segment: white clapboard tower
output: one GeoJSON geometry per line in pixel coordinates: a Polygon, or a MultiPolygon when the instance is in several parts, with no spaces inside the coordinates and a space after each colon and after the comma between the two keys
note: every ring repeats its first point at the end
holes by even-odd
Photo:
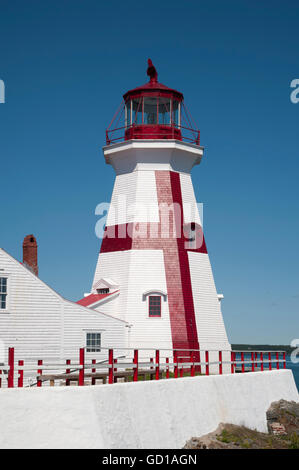
{"type": "Polygon", "coordinates": [[[199,132],[191,126],[181,93],[158,82],[155,67],[149,62],[148,74],[151,80],[144,85],[127,92],[113,128],[109,127],[106,133],[107,141],[104,151],[106,163],[111,164],[116,174],[112,198],[91,291],[81,302],[85,305],[113,315],[129,323],[128,334],[128,348],[149,348],[230,350],[221,310],[221,296],[217,294],[190,174],[193,166],[199,164],[204,152],[199,142],[199,132]]]}

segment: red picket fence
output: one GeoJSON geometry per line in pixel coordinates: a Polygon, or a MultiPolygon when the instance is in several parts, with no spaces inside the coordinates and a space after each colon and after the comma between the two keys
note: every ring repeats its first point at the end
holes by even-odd
{"type": "Polygon", "coordinates": [[[52,363],[39,358],[35,363],[31,361],[18,360],[17,365],[15,359],[15,351],[12,346],[8,351],[8,364],[0,366],[0,389],[3,384],[3,377],[7,375],[7,388],[12,388],[16,385],[21,388],[25,386],[24,372],[30,372],[31,379],[33,378],[36,382],[25,385],[40,387],[44,384],[54,385],[56,380],[64,380],[67,387],[74,381],[81,387],[88,384],[95,385],[97,380],[111,384],[116,383],[120,379],[138,381],[141,376],[145,379],[155,380],[183,377],[187,375],[193,377],[197,375],[210,375],[211,367],[214,374],[232,373],[240,373],[271,370],[275,368],[286,368],[286,353],[282,351],[219,351],[185,350],[155,350],[153,358],[149,354],[150,349],[138,349],[122,348],[121,351],[126,351],[126,356],[115,357],[115,349],[101,348],[107,351],[107,359],[100,361],[87,357],[85,348],[79,348],[78,360],[65,359],[65,361],[52,363]],[[147,355],[141,357],[142,352],[147,355]],[[205,360],[201,361],[202,356],[205,360]]]}

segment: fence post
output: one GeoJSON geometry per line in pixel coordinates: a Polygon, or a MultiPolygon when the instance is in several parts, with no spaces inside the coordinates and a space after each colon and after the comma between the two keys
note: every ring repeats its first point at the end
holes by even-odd
{"type": "MultiPolygon", "coordinates": [[[[198,366],[197,365],[198,369],[196,368],[196,372],[198,370],[198,371],[201,376],[202,371],[201,366],[201,364],[198,366]]],[[[198,351],[198,362],[201,363],[201,358],[200,349],[198,351]]]]}
{"type": "Polygon", "coordinates": [[[245,371],[244,357],[244,353],[242,350],[241,355],[241,361],[242,373],[246,372],[245,371]]]}
{"type": "Polygon", "coordinates": [[[169,379],[169,359],[167,356],[166,361],[166,379],[169,379]]]}
{"type": "Polygon", "coordinates": [[[223,372],[222,367],[222,351],[219,351],[219,373],[221,376],[223,372]]]}
{"type": "MultiPolygon", "coordinates": [[[[37,382],[37,387],[41,387],[42,385],[42,380],[38,379],[37,382]]],[[[42,375],[42,370],[40,369],[37,370],[37,375],[40,376],[38,375],[42,375]]],[[[44,363],[43,362],[42,360],[38,360],[38,366],[40,366],[44,363]]]]}
{"type": "MultiPolygon", "coordinates": [[[[23,386],[23,379],[24,373],[23,369],[19,369],[18,386],[20,388],[24,387],[23,386]]],[[[19,359],[18,364],[20,367],[24,365],[24,361],[19,359]]]]}
{"type": "MultiPolygon", "coordinates": [[[[117,371],[117,367],[114,367],[113,370],[114,372],[113,383],[117,383],[118,378],[117,377],[116,373],[117,371]]],[[[116,357],[113,361],[114,365],[118,365],[117,364],[118,361],[116,357]]]]}
{"type": "MultiPolygon", "coordinates": [[[[69,386],[70,384],[70,379],[66,379],[66,386],[69,386]]],[[[66,365],[70,365],[71,364],[71,360],[67,359],[66,361],[66,365]]],[[[70,374],[70,369],[66,369],[66,374],[70,374]]]]}
{"type": "Polygon", "coordinates": [[[255,368],[256,370],[258,366],[257,361],[257,352],[255,352],[255,368]]]}
{"type": "Polygon", "coordinates": [[[84,348],[80,348],[79,353],[79,363],[81,367],[79,371],[79,386],[84,386],[84,377],[85,355],[85,350],[84,348]]]}
{"type": "Polygon", "coordinates": [[[231,372],[233,375],[234,371],[234,354],[232,350],[231,352],[231,372]]]}
{"type": "Polygon", "coordinates": [[[0,370],[0,389],[2,386],[2,370],[0,370]]]}
{"type": "Polygon", "coordinates": [[[113,377],[114,373],[113,368],[114,363],[113,358],[113,349],[109,349],[108,355],[109,367],[109,375],[108,382],[109,384],[113,384],[113,377]]]}
{"type": "Polygon", "coordinates": [[[194,357],[194,353],[195,352],[191,351],[191,376],[194,377],[195,375],[194,357]]]}
{"type": "MultiPolygon", "coordinates": [[[[151,370],[150,376],[150,380],[154,379],[153,378],[152,371],[153,371],[153,367],[150,367],[150,372],[151,370]]],[[[153,363],[153,358],[150,358],[150,362],[153,363]]]]}
{"type": "Polygon", "coordinates": [[[8,388],[13,388],[14,386],[14,348],[12,347],[10,347],[8,351],[8,363],[9,367],[8,380],[8,388]]]}
{"type": "Polygon", "coordinates": [[[272,363],[271,352],[268,353],[269,365],[269,370],[272,370],[272,363]]]}
{"type": "Polygon", "coordinates": [[[287,353],[283,352],[283,368],[286,369],[286,354],[287,353]]]}
{"type": "Polygon", "coordinates": [[[178,355],[176,350],[175,349],[173,353],[174,369],[174,378],[178,378],[178,355]]]}
{"type": "Polygon", "coordinates": [[[133,381],[136,382],[138,381],[138,350],[136,350],[138,349],[134,350],[134,357],[133,362],[135,366],[133,373],[133,381]]]}
{"type": "Polygon", "coordinates": [[[160,364],[160,357],[159,350],[156,350],[156,370],[155,379],[158,380],[159,380],[160,376],[160,370],[159,372],[160,366],[159,368],[160,364]]]}
{"type": "Polygon", "coordinates": [[[263,352],[260,353],[261,365],[261,371],[265,370],[264,369],[263,356],[263,352]]]}
{"type": "Polygon", "coordinates": [[[206,375],[209,375],[209,351],[206,351],[205,354],[206,370],[206,375]]]}
{"type": "Polygon", "coordinates": [[[183,362],[181,362],[181,366],[179,370],[180,377],[183,377],[184,369],[183,367],[184,359],[183,357],[183,362]]]}
{"type": "MultiPolygon", "coordinates": [[[[96,381],[95,377],[92,377],[91,382],[92,385],[95,385],[96,383],[96,381]]],[[[91,374],[95,374],[96,373],[96,369],[94,368],[93,367],[91,371],[93,373],[91,374]]],[[[94,365],[96,364],[96,360],[94,358],[92,361],[93,366],[94,365]]]]}
{"type": "Polygon", "coordinates": [[[254,355],[253,351],[252,353],[251,351],[251,356],[252,368],[252,372],[256,371],[255,370],[254,355]]]}
{"type": "Polygon", "coordinates": [[[279,352],[276,352],[276,366],[277,370],[280,368],[279,363],[279,352]]]}

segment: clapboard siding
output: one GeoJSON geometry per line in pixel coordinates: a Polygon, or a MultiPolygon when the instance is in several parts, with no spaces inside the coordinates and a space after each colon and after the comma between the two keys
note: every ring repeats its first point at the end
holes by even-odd
{"type": "Polygon", "coordinates": [[[107,218],[106,226],[110,226],[133,222],[159,222],[159,212],[156,187],[155,171],[145,170],[140,170],[129,173],[117,175],[114,185],[111,202],[107,218]],[[136,201],[139,204],[136,206],[136,201]]]}
{"type": "Polygon", "coordinates": [[[208,255],[203,253],[188,252],[193,294],[193,295],[199,343],[202,349],[231,349],[228,340],[221,310],[221,305],[218,299],[211,266],[208,255]]]}
{"type": "Polygon", "coordinates": [[[100,312],[96,312],[64,299],[21,264],[0,248],[0,277],[8,277],[8,312],[0,311],[0,338],[2,342],[2,349],[6,350],[10,346],[15,347],[16,357],[21,359],[40,358],[64,358],[66,354],[72,357],[77,357],[79,347],[85,346],[86,330],[97,330],[102,332],[102,346],[123,348],[125,342],[126,326],[125,322],[100,312]]]}
{"type": "Polygon", "coordinates": [[[162,250],[131,250],[112,253],[101,253],[98,264],[93,284],[103,277],[105,277],[105,273],[119,285],[120,295],[105,304],[100,305],[99,309],[107,313],[114,311],[114,316],[125,319],[131,325],[130,330],[130,335],[128,339],[128,347],[137,348],[167,348],[172,349],[172,342],[169,313],[168,300],[161,302],[162,314],[160,318],[151,318],[148,314],[148,298],[143,300],[143,294],[148,291],[161,290],[166,293],[167,289],[164,265],[164,256],[162,250]]]}

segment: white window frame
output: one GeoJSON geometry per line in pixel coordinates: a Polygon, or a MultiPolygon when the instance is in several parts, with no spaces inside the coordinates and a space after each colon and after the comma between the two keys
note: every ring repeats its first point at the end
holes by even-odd
{"type": "Polygon", "coordinates": [[[5,309],[0,308],[0,315],[4,313],[9,313],[10,307],[10,275],[0,270],[0,278],[6,278],[7,280],[7,284],[6,301],[6,305],[5,309]]]}
{"type": "Polygon", "coordinates": [[[86,330],[84,331],[85,337],[85,349],[87,354],[98,354],[102,352],[103,342],[103,330],[86,330]],[[87,339],[87,335],[89,334],[99,334],[100,336],[100,349],[95,351],[88,351],[87,339]]]}
{"type": "Polygon", "coordinates": [[[110,288],[108,287],[106,288],[97,288],[96,290],[98,295],[106,295],[110,294],[110,288]],[[100,291],[108,291],[106,292],[98,292],[100,291]]]}
{"type": "Polygon", "coordinates": [[[148,302],[147,300],[148,308],[148,317],[151,318],[161,318],[162,316],[162,298],[161,294],[150,294],[148,297],[148,302]],[[160,306],[159,304],[160,309],[160,313],[161,314],[157,315],[150,314],[150,298],[152,297],[156,297],[160,299],[160,306]]]}
{"type": "Polygon", "coordinates": [[[165,307],[164,308],[164,303],[167,302],[167,293],[159,289],[152,289],[145,291],[142,295],[142,301],[144,301],[146,306],[145,314],[147,318],[151,319],[155,318],[160,319],[162,319],[164,315],[164,311],[165,307]],[[161,297],[161,315],[159,316],[150,316],[149,313],[149,297],[151,296],[157,296],[161,297]]]}

